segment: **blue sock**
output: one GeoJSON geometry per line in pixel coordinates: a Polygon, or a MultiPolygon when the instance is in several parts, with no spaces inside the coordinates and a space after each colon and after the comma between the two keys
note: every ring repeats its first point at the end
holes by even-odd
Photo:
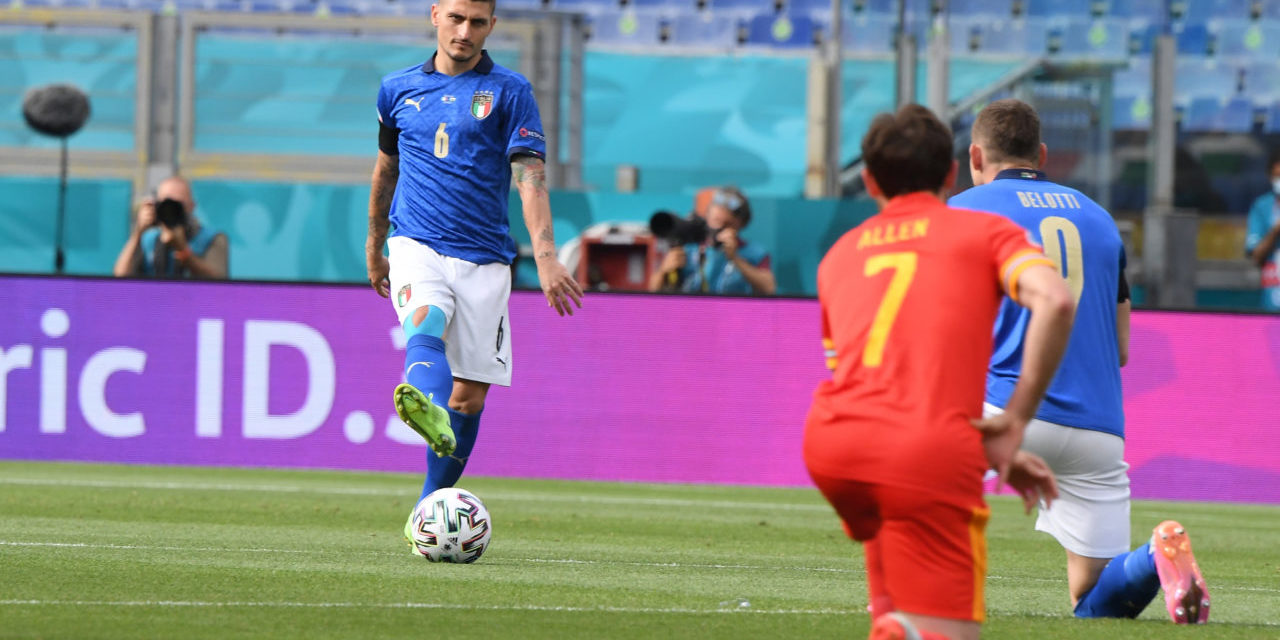
{"type": "Polygon", "coordinates": [[[1095,586],[1080,599],[1074,611],[1075,616],[1085,618],[1107,617],[1120,618],[1136,618],[1157,595],[1160,584],[1149,542],[1131,551],[1116,556],[1104,568],[1095,586]]]}
{"type": "Polygon", "coordinates": [[[477,439],[481,413],[468,415],[449,409],[451,423],[457,442],[455,452],[449,456],[439,457],[429,450],[426,455],[428,468],[427,476],[419,500],[438,489],[454,486],[461,476],[477,439]]]}
{"type": "Polygon", "coordinates": [[[444,313],[436,307],[431,306],[421,324],[415,325],[411,314],[403,324],[407,337],[405,367],[405,377],[407,382],[425,394],[431,394],[433,403],[447,409],[453,383],[452,375],[445,351],[445,344],[441,338],[444,328],[444,313]]]}

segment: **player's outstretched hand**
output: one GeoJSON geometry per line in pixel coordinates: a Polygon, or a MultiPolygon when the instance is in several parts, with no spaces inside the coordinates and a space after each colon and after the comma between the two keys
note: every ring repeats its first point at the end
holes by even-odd
{"type": "Polygon", "coordinates": [[[568,315],[573,316],[573,306],[580,308],[583,295],[583,291],[579,283],[570,275],[565,267],[555,257],[547,257],[537,261],[537,266],[539,281],[549,305],[555,309],[560,316],[568,315]]]}
{"type": "Polygon", "coordinates": [[[978,419],[970,419],[971,424],[982,433],[984,451],[989,465],[998,472],[1000,478],[998,486],[1002,486],[1008,479],[1010,467],[1021,444],[1026,423],[1006,412],[978,419]]]}
{"type": "Polygon", "coordinates": [[[388,298],[390,289],[389,280],[389,260],[380,252],[376,254],[367,255],[367,273],[370,284],[381,297],[388,298]]]}
{"type": "Polygon", "coordinates": [[[1038,456],[1027,451],[1019,450],[1015,455],[1009,469],[1007,483],[1017,491],[1024,503],[1025,512],[1029,514],[1032,508],[1042,499],[1048,507],[1058,496],[1058,488],[1052,471],[1045,461],[1038,456]]]}

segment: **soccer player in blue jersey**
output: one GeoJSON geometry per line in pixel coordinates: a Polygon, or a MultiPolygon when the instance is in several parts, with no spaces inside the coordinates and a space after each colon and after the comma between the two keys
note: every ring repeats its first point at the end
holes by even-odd
{"type": "Polygon", "coordinates": [[[493,62],[482,46],[496,23],[494,0],[441,0],[431,7],[430,17],[437,30],[437,51],[428,61],[384,76],[378,96],[379,152],[372,178],[366,256],[369,281],[379,295],[391,298],[407,337],[405,381],[394,390],[394,404],[399,418],[425,438],[436,455],[427,454],[427,473],[421,496],[457,483],[476,441],[481,413],[490,384],[509,385],[513,366],[508,305],[515,245],[509,234],[507,199],[513,175],[534,249],[539,281],[550,307],[562,316],[581,306],[582,288],[557,259],[544,169],[545,137],[531,86],[524,77],[493,62]]]}
{"type": "MultiPolygon", "coordinates": [[[[1022,225],[1060,268],[1078,302],[1074,328],[1060,367],[1033,421],[1027,426],[1022,447],[1046,459],[1057,478],[1060,496],[1050,509],[1040,508],[1035,528],[1053,535],[1066,550],[1069,593],[1076,617],[1136,617],[1163,587],[1170,617],[1178,624],[1206,622],[1209,611],[1209,595],[1183,526],[1168,520],[1155,527],[1150,542],[1130,551],[1129,479],[1124,458],[1124,422],[1120,369],[1128,358],[1130,299],[1124,272],[1126,258],[1121,238],[1110,214],[1079,191],[1049,182],[1041,169],[1048,153],[1040,138],[1040,118],[1029,104],[1013,99],[994,102],[981,111],[973,124],[969,166],[975,187],[950,198],[950,206],[999,213],[1022,225]]],[[[987,380],[987,413],[998,413],[1008,400],[1019,373],[1028,313],[1006,297],[995,325],[995,345],[987,380]]]]}

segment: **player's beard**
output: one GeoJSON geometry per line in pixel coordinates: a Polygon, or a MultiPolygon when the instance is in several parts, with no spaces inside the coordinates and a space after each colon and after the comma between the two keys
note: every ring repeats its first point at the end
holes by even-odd
{"type": "Polygon", "coordinates": [[[460,63],[466,63],[471,61],[478,53],[480,49],[473,44],[469,48],[461,50],[465,53],[458,53],[452,48],[447,48],[446,53],[453,61],[460,63]]]}

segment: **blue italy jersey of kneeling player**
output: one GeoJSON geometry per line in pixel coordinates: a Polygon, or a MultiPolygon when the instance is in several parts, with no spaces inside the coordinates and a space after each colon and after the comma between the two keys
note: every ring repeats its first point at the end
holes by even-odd
{"type": "Polygon", "coordinates": [[[545,139],[531,85],[522,75],[497,65],[484,53],[474,69],[454,77],[435,71],[434,59],[384,76],[376,105],[381,125],[398,131],[399,176],[389,216],[394,227],[391,236],[404,236],[423,242],[438,253],[479,264],[512,262],[517,252],[509,234],[508,199],[511,178],[510,159],[518,155],[545,157],[545,139]]]}
{"type": "MultiPolygon", "coordinates": [[[[967,190],[950,199],[950,206],[1002,214],[1025,228],[1060,268],[1078,302],[1075,322],[1066,353],[1036,417],[1056,424],[1124,435],[1124,420],[1116,323],[1116,310],[1125,255],[1119,232],[1110,214],[1081,192],[1046,181],[1043,172],[1020,169],[1001,171],[993,182],[967,190]]],[[[1027,310],[1005,297],[994,328],[995,346],[987,378],[987,402],[1004,408],[1021,371],[1023,340],[1030,314],[1027,310]]]]}

